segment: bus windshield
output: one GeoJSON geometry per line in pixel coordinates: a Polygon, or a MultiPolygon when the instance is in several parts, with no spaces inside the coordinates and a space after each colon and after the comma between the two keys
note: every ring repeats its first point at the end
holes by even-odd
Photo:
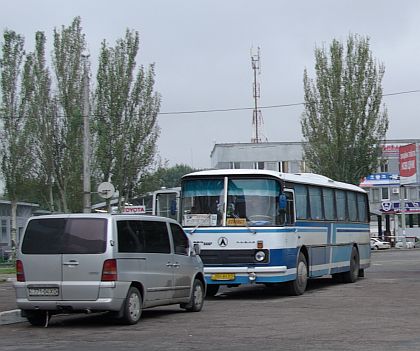
{"type": "Polygon", "coordinates": [[[243,178],[229,177],[227,184],[227,188],[225,192],[225,181],[223,178],[215,179],[190,179],[184,180],[182,190],[183,226],[193,226],[270,226],[283,224],[283,214],[279,209],[279,196],[281,192],[280,183],[274,179],[258,178],[243,178]]]}

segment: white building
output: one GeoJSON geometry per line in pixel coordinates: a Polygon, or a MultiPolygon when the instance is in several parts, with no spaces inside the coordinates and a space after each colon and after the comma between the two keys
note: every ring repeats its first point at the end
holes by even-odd
{"type": "MultiPolygon", "coordinates": [[[[374,233],[380,236],[387,235],[411,235],[420,236],[420,139],[401,139],[397,140],[390,140],[384,143],[380,166],[374,174],[368,175],[360,185],[368,191],[372,218],[377,225],[374,233]],[[413,157],[409,162],[415,169],[415,174],[405,186],[400,183],[400,148],[411,144],[413,157]],[[400,196],[404,199],[406,226],[404,233],[401,226],[400,196]]],[[[265,169],[283,172],[310,172],[303,159],[303,142],[267,142],[265,143],[232,143],[216,144],[211,153],[211,164],[213,168],[244,169],[265,169]]]]}
{"type": "MultiPolygon", "coordinates": [[[[4,200],[0,200],[0,261],[4,256],[7,252],[11,249],[11,202],[4,200]]],[[[34,211],[38,209],[39,205],[37,204],[21,202],[18,202],[17,207],[17,234],[16,232],[17,242],[19,243],[23,233],[24,228],[29,217],[31,217],[34,211]]]]}

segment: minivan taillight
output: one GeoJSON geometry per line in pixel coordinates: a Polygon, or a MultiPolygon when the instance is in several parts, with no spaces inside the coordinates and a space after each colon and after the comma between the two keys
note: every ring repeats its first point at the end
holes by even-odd
{"type": "Polygon", "coordinates": [[[16,277],[18,282],[25,282],[25,278],[23,264],[21,260],[16,260],[16,277]]]}
{"type": "Polygon", "coordinates": [[[104,261],[103,266],[101,281],[116,281],[117,279],[117,261],[114,259],[109,259],[104,261]]]}

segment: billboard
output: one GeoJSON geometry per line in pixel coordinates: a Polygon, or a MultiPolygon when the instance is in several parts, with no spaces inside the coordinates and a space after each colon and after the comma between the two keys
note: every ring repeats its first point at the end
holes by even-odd
{"type": "Polygon", "coordinates": [[[399,162],[400,180],[400,184],[402,185],[416,183],[417,174],[416,173],[417,168],[416,161],[416,144],[407,144],[409,145],[400,146],[399,151],[399,162]]]}

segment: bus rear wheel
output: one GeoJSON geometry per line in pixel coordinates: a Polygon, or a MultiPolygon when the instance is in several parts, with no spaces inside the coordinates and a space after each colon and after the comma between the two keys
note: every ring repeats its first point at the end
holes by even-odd
{"type": "Polygon", "coordinates": [[[297,270],[296,275],[296,279],[292,281],[286,283],[287,291],[289,295],[296,296],[301,295],[305,292],[308,280],[308,270],[307,261],[305,255],[300,251],[298,258],[296,269],[297,270]]]}
{"type": "Polygon", "coordinates": [[[344,283],[353,283],[357,281],[359,276],[360,263],[358,250],[354,245],[351,252],[350,263],[350,270],[347,272],[342,273],[342,279],[344,283]]]}

